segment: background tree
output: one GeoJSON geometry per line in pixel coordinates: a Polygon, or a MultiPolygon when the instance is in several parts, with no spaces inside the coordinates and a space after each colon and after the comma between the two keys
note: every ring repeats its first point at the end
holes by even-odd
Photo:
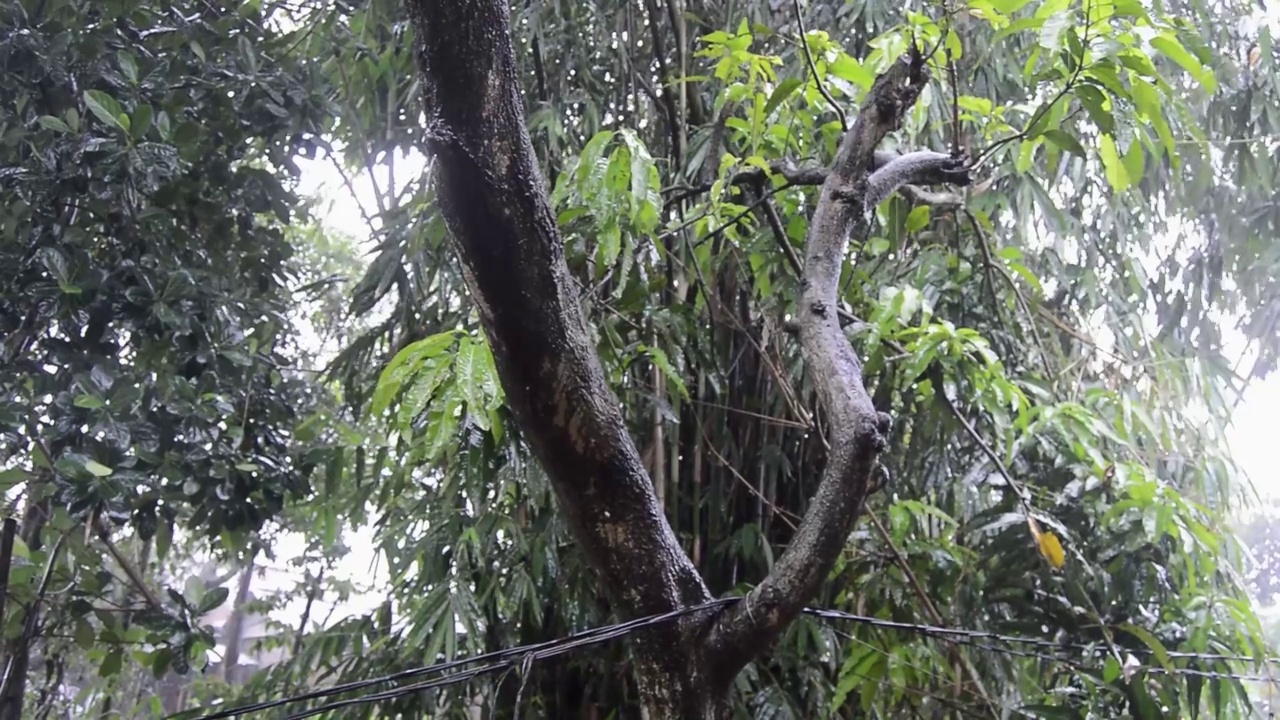
{"type": "MultiPolygon", "coordinates": [[[[23,718],[28,669],[43,676],[42,700],[57,696],[67,668],[58,635],[70,638],[105,675],[115,674],[133,643],[147,649],[135,657],[158,673],[203,666],[213,640],[197,618],[226,599],[223,591],[192,599],[154,584],[150,566],[165,561],[176,531],[188,528],[232,555],[253,544],[252,535],[308,487],[309,460],[295,452],[291,426],[326,397],[292,369],[297,343],[292,326],[294,248],[283,232],[301,208],[286,170],[326,127],[325,100],[261,13],[248,6],[225,12],[202,3],[128,6],[81,2],[8,3],[2,12],[4,116],[0,261],[7,269],[0,283],[0,451],[5,487],[21,522],[21,565],[10,578],[0,718],[23,718]]],[[[131,713],[133,698],[108,688],[89,698],[103,710],[131,713]]]]}

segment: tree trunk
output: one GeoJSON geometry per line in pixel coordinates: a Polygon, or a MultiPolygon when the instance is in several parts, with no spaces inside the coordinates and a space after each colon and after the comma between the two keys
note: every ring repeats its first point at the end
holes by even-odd
{"type": "Polygon", "coordinates": [[[649,720],[726,720],[729,716],[727,688],[715,688],[706,673],[710,663],[703,662],[689,663],[683,662],[689,655],[685,653],[662,652],[663,648],[654,648],[661,657],[641,659],[647,649],[642,641],[634,643],[637,657],[635,668],[636,679],[644,701],[644,716],[649,720]]]}
{"type": "Polygon", "coordinates": [[[252,576],[255,566],[254,558],[250,558],[248,565],[241,572],[237,592],[233,602],[233,607],[222,633],[226,650],[223,662],[223,671],[224,681],[232,685],[239,683],[237,671],[243,637],[243,629],[245,618],[245,605],[248,600],[252,576]]]}
{"type": "Polygon", "coordinates": [[[406,0],[423,87],[426,148],[435,164],[438,203],[490,345],[510,410],[554,489],[558,507],[617,613],[626,620],[682,611],[629,637],[642,704],[649,720],[719,720],[728,716],[728,694],[736,673],[775,641],[814,595],[835,564],[868,492],[890,418],[877,412],[863,382],[861,365],[840,325],[836,292],[851,232],[861,237],[876,203],[905,183],[967,182],[967,170],[957,158],[923,151],[893,158],[875,168],[876,146],[898,125],[927,82],[924,59],[917,51],[879,76],[842,141],[835,165],[826,175],[807,239],[799,335],[806,363],[827,414],[829,454],[821,483],[798,530],[768,576],[740,601],[702,609],[712,596],[673,534],[606,378],[586,325],[526,125],[509,28],[510,11],[507,0],[406,0]]]}
{"type": "MultiPolygon", "coordinates": [[[[0,698],[0,720],[22,720],[28,669],[29,665],[32,638],[24,631],[11,642],[5,656],[5,661],[0,671],[7,674],[8,680],[4,697],[0,698]]],[[[44,498],[28,500],[21,526],[21,538],[32,552],[42,547],[41,534],[51,512],[50,502],[44,498]]],[[[43,494],[45,487],[43,481],[33,481],[29,490],[31,499],[43,494]]],[[[38,622],[38,617],[28,617],[23,626],[34,628],[38,622]]],[[[27,612],[38,613],[40,608],[34,604],[27,612]]]]}

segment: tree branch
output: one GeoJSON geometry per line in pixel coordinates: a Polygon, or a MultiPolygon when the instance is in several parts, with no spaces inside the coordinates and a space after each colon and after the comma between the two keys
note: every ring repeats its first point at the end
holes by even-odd
{"type": "Polygon", "coordinates": [[[968,185],[970,180],[965,158],[927,150],[922,150],[895,157],[872,172],[867,181],[866,198],[862,201],[868,209],[876,207],[894,191],[908,184],[936,184],[949,183],[957,185],[968,185]]]}
{"type": "MultiPolygon", "coordinates": [[[[506,0],[406,0],[424,96],[427,148],[438,170],[438,202],[489,341],[509,406],[556,493],[561,512],[617,611],[626,618],[664,613],[706,603],[710,594],[666,522],[588,333],[526,127],[509,30],[509,9],[506,0]]],[[[741,602],[712,617],[712,611],[645,631],[633,645],[641,691],[651,712],[658,707],[669,717],[706,717],[717,701],[706,694],[724,692],[737,672],[793,620],[829,573],[864,502],[888,426],[888,416],[877,412],[864,386],[859,361],[841,328],[837,300],[839,279],[850,236],[866,234],[875,196],[913,180],[958,181],[952,166],[876,153],[875,148],[917,99],[928,77],[918,50],[877,79],[829,172],[784,170],[823,185],[807,241],[799,319],[801,350],[828,419],[830,451],[819,487],[791,543],[768,577],[741,602]]]]}
{"type": "MultiPolygon", "coordinates": [[[[423,80],[427,146],[437,163],[439,204],[492,349],[509,406],[551,482],[570,529],[621,615],[632,617],[661,613],[707,601],[709,593],[666,522],[589,336],[563,254],[563,245],[534,156],[517,87],[506,0],[405,0],[416,38],[417,63],[423,80]]],[[[651,656],[638,658],[642,664],[677,662],[651,656]]],[[[653,632],[676,633],[679,624],[653,632]]]]}
{"type": "Polygon", "coordinates": [[[817,207],[809,225],[799,319],[802,354],[828,419],[830,447],[822,479],[798,532],[769,575],[738,604],[725,609],[709,635],[710,655],[717,658],[716,679],[725,682],[762,649],[770,645],[813,596],[834,565],[866,497],[878,455],[884,447],[889,418],[876,410],[863,383],[861,364],[840,326],[837,303],[839,280],[851,235],[862,236],[867,231],[876,193],[939,170],[937,162],[879,156],[886,174],[873,183],[877,146],[915,102],[928,79],[922,55],[916,50],[879,77],[866,97],[853,127],[843,138],[834,166],[825,178],[817,207]]]}
{"type": "MultiPolygon", "coordinates": [[[[962,161],[945,154],[928,151],[919,151],[903,155],[887,150],[878,150],[873,153],[872,169],[881,170],[896,162],[922,153],[951,161],[912,159],[921,166],[907,171],[908,179],[882,194],[881,201],[896,189],[901,190],[913,203],[952,207],[961,205],[963,199],[953,193],[929,192],[916,186],[924,184],[952,184],[967,185],[969,174],[962,161]]],[[[769,174],[780,176],[791,186],[816,186],[824,184],[829,174],[828,168],[816,166],[796,167],[791,161],[776,161],[770,165],[769,174]]],[[[666,207],[711,190],[712,182],[706,182],[695,186],[679,186],[665,189],[663,193],[675,193],[664,202],[666,207]]],[[[737,185],[756,184],[766,179],[766,171],[756,166],[734,174],[730,179],[730,184],[737,185]]],[[[888,182],[891,176],[881,176],[881,182],[888,182]]],[[[867,204],[874,207],[879,202],[867,204]]],[[[905,166],[897,166],[901,171],[905,166]]]]}

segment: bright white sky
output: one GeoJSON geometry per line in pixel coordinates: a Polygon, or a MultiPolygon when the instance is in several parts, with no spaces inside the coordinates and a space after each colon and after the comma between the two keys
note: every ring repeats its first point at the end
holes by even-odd
{"type": "MultiPolygon", "coordinates": [[[[1266,380],[1250,384],[1227,434],[1236,459],[1264,497],[1280,497],[1280,446],[1275,439],[1280,432],[1280,374],[1274,374],[1266,380]]],[[[322,205],[316,210],[323,224],[330,229],[354,238],[366,238],[369,233],[360,207],[374,208],[372,187],[366,174],[354,180],[356,195],[352,195],[331,163],[318,159],[304,162],[301,192],[322,199],[322,205]]],[[[423,168],[423,158],[415,152],[413,156],[397,158],[397,167],[400,171],[397,186],[423,168]]],[[[1242,339],[1235,332],[1226,332],[1229,354],[1238,357],[1243,348],[1242,339]]],[[[386,177],[381,173],[379,187],[385,187],[386,177]]],[[[1240,366],[1246,369],[1251,366],[1251,357],[1240,366]]]]}
{"type": "MultiPolygon", "coordinates": [[[[1274,375],[1264,382],[1253,383],[1248,389],[1227,434],[1235,459],[1265,499],[1280,499],[1280,445],[1275,440],[1280,423],[1280,375],[1274,375]]],[[[322,201],[316,212],[328,229],[359,239],[370,237],[361,207],[373,208],[373,190],[366,174],[353,178],[356,195],[350,192],[331,163],[323,158],[312,161],[302,161],[303,175],[301,191],[322,201]]],[[[338,562],[333,574],[334,579],[344,579],[372,592],[359,594],[336,608],[325,603],[311,613],[319,621],[332,609],[332,620],[373,610],[382,602],[388,581],[384,568],[380,567],[371,529],[362,528],[348,531],[346,541],[353,551],[338,562]]],[[[285,589],[301,578],[296,569],[285,568],[284,561],[301,553],[304,540],[298,536],[283,538],[277,549],[279,561],[255,587],[263,591],[269,587],[285,589]]],[[[397,158],[398,186],[423,167],[422,156],[416,155],[411,158],[397,158]]],[[[301,616],[302,601],[298,601],[275,615],[282,621],[301,616]]],[[[381,173],[379,187],[385,188],[385,175],[381,173]]]]}
{"type": "MultiPolygon", "coordinates": [[[[1280,501],[1280,444],[1275,440],[1280,433],[1280,372],[1262,382],[1256,382],[1247,389],[1226,434],[1235,459],[1265,501],[1280,501]]],[[[354,196],[328,158],[313,161],[300,160],[303,171],[301,190],[304,194],[320,198],[324,204],[317,211],[324,225],[329,229],[357,239],[360,245],[367,247],[369,234],[361,207],[374,208],[373,190],[367,173],[353,177],[354,196]]],[[[374,592],[355,597],[334,610],[332,619],[373,610],[382,601],[388,580],[384,569],[378,565],[372,531],[367,528],[349,530],[346,541],[353,551],[337,563],[334,575],[374,592]]],[[[301,579],[296,570],[285,567],[282,562],[254,585],[259,589],[287,587],[301,579]]],[[[1248,32],[1260,22],[1269,24],[1274,34],[1280,30],[1280,5],[1268,0],[1263,11],[1250,18],[1241,18],[1241,29],[1248,32]]],[[[415,154],[410,158],[397,158],[398,186],[424,166],[422,155],[415,154]]],[[[282,538],[276,555],[283,560],[300,554],[304,545],[301,537],[282,538]]],[[[287,622],[300,616],[302,605],[300,601],[277,614],[277,619],[287,622]]],[[[1243,350],[1242,342],[1229,340],[1235,333],[1227,332],[1229,353],[1236,358],[1243,350]]],[[[313,608],[312,617],[322,619],[331,607],[313,608]]],[[[386,187],[385,168],[378,168],[381,189],[386,187]]],[[[1248,369],[1251,358],[1240,365],[1248,369]]]]}

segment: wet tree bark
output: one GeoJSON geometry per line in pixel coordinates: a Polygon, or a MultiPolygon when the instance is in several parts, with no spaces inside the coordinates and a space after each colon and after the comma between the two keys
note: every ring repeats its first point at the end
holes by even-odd
{"type": "MultiPolygon", "coordinates": [[[[427,149],[436,162],[439,205],[492,349],[509,406],[555,490],[559,508],[618,613],[627,619],[699,607],[712,597],[670,529],[592,345],[563,254],[563,246],[527,130],[509,29],[507,0],[406,0],[423,88],[427,149]]],[[[926,80],[923,60],[914,55],[886,72],[869,94],[826,179],[808,237],[800,335],[804,356],[830,422],[832,452],[807,515],[771,574],[743,600],[688,614],[631,636],[637,682],[650,720],[717,720],[728,715],[728,691],[739,670],[772,644],[813,595],[836,561],[865,498],[887,426],[864,388],[859,361],[840,328],[835,303],[840,270],[850,234],[865,231],[870,199],[906,183],[967,178],[958,161],[942,154],[916,155],[910,163],[891,161],[876,170],[875,148],[914,103],[926,80]]]]}

